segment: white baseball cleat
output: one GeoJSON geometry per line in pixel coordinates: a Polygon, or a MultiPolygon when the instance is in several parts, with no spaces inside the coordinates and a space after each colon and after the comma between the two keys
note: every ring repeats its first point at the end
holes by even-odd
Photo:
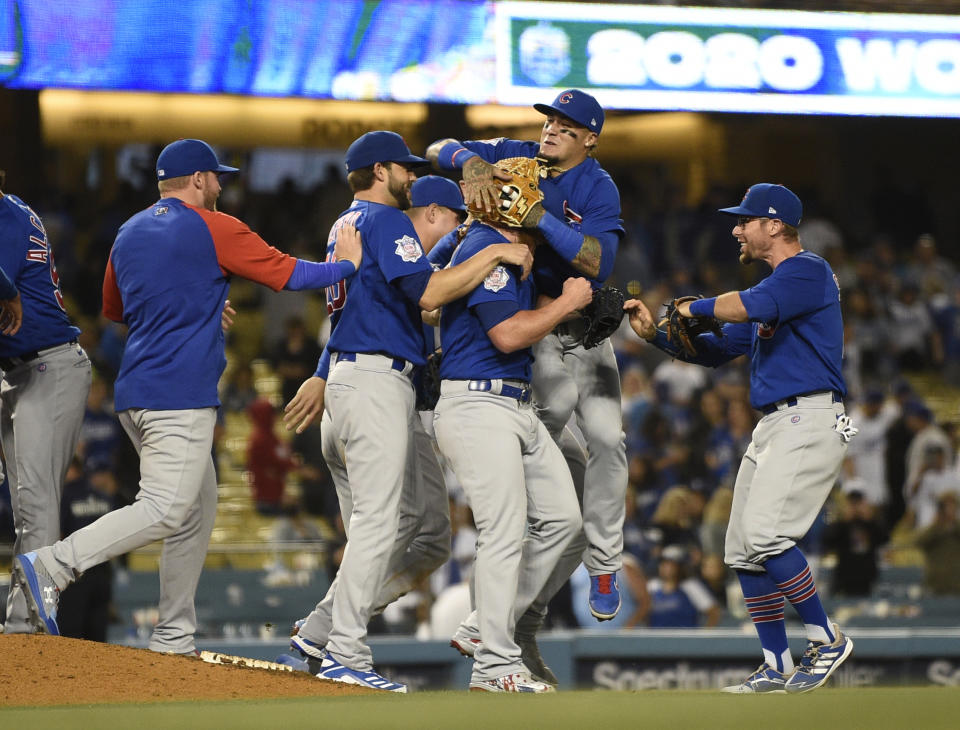
{"type": "Polygon", "coordinates": [[[546,683],[533,679],[528,672],[518,672],[490,680],[471,680],[469,687],[469,691],[531,693],[548,693],[556,691],[554,687],[546,683]]]}
{"type": "Polygon", "coordinates": [[[467,629],[461,624],[457,629],[450,641],[450,646],[466,657],[473,658],[477,649],[482,645],[479,635],[467,629]]]}

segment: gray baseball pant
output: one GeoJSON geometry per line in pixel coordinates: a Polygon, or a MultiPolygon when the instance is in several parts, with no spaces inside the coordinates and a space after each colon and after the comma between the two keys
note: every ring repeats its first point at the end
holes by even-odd
{"type": "MultiPolygon", "coordinates": [[[[412,589],[416,582],[445,563],[450,553],[451,531],[448,498],[442,470],[439,464],[433,439],[428,436],[418,415],[413,421],[410,457],[407,461],[401,498],[399,527],[390,557],[385,580],[374,600],[374,614],[380,613],[388,605],[412,589]]],[[[325,410],[321,426],[323,454],[336,486],[341,513],[347,526],[353,507],[342,445],[336,438],[329,414],[325,410]]],[[[299,631],[300,635],[316,644],[326,645],[332,625],[332,609],[338,578],[335,578],[323,600],[318,604],[299,631]]]]}
{"type": "MultiPolygon", "coordinates": [[[[325,401],[334,436],[341,446],[348,476],[347,489],[351,509],[343,515],[349,538],[335,583],[327,595],[332,594],[331,625],[326,644],[327,652],[338,662],[354,670],[367,671],[372,670],[372,652],[366,643],[367,625],[377,606],[377,598],[384,584],[400,525],[400,505],[406,467],[411,451],[411,440],[416,414],[414,409],[415,393],[409,377],[412,367],[408,362],[402,372],[392,369],[392,358],[370,354],[357,354],[355,362],[337,361],[331,370],[326,388],[325,401]]],[[[311,635],[308,621],[306,639],[311,635]]]]}
{"type": "Polygon", "coordinates": [[[583,526],[570,474],[561,453],[532,406],[495,393],[501,381],[493,380],[492,392],[469,391],[467,381],[443,381],[434,421],[438,445],[467,495],[479,534],[475,566],[476,602],[482,645],[477,649],[472,675],[474,681],[494,679],[524,670],[520,649],[514,640],[517,605],[538,595],[562,552],[583,526]]]}
{"type": "Polygon", "coordinates": [[[765,560],[794,546],[809,530],[827,498],[839,474],[848,445],[835,430],[837,416],[844,413],[843,403],[833,403],[830,393],[798,397],[796,406],[783,408],[763,417],[754,429],[751,442],[741,462],[736,480],[725,545],[725,563],[733,569],[760,571],[765,560]]]}
{"type": "Polygon", "coordinates": [[[583,500],[583,527],[588,544],[583,561],[591,575],[616,572],[622,566],[623,532],[627,478],[627,464],[622,419],[619,373],[612,345],[609,340],[590,350],[579,344],[584,328],[579,320],[560,325],[534,346],[533,385],[535,398],[541,418],[558,443],[565,426],[573,413],[585,439],[588,453],[583,500]]]}
{"type": "MultiPolygon", "coordinates": [[[[74,342],[39,351],[39,358],[25,362],[4,373],[0,391],[0,437],[7,466],[15,530],[14,554],[26,553],[54,542],[60,537],[60,504],[64,480],[78,441],[91,380],[91,365],[87,354],[74,342]]],[[[29,620],[25,599],[18,584],[11,582],[7,601],[5,633],[33,633],[35,629],[29,620]]]]}
{"type": "Polygon", "coordinates": [[[90,525],[53,544],[37,551],[38,558],[62,590],[88,568],[158,540],[164,541],[159,570],[160,578],[159,618],[148,647],[154,651],[183,654],[195,650],[196,616],[194,598],[206,555],[216,515],[217,485],[211,452],[216,414],[216,408],[161,411],[130,408],[118,416],[140,457],[140,489],[134,503],[105,515],[90,525]]]}

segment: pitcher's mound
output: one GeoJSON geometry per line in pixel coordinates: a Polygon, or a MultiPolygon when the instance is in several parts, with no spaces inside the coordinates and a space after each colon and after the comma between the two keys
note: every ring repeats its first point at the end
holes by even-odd
{"type": "Polygon", "coordinates": [[[302,672],[285,672],[210,664],[194,658],[159,654],[147,650],[46,635],[0,635],[0,707],[81,704],[277,698],[319,696],[344,696],[377,692],[372,690],[319,679],[302,672]]]}

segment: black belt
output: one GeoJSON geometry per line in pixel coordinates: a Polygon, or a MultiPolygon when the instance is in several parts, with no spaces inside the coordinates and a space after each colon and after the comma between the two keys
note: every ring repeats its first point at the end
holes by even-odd
{"type": "MultiPolygon", "coordinates": [[[[401,372],[406,368],[406,361],[400,358],[395,358],[391,356],[380,353],[359,353],[362,354],[376,355],[392,359],[391,369],[401,372]]],[[[358,353],[346,352],[339,352],[337,355],[337,361],[355,362],[357,358],[358,353]]]]}
{"type": "MultiPolygon", "coordinates": [[[[798,398],[816,395],[824,394],[828,391],[814,391],[796,395],[758,408],[764,415],[768,415],[778,410],[782,407],[795,407],[798,403],[798,398]]],[[[831,391],[832,399],[832,403],[843,403],[842,395],[837,391],[831,391]]]]}
{"type": "MultiPolygon", "coordinates": [[[[39,359],[40,355],[40,351],[23,352],[19,356],[5,357],[0,358],[0,368],[4,371],[9,371],[23,364],[39,359]]],[[[71,345],[78,344],[78,341],[76,339],[61,344],[69,344],[71,345]]],[[[43,351],[57,347],[62,345],[54,345],[49,348],[43,348],[43,351]]]]}
{"type": "Polygon", "coordinates": [[[528,384],[524,384],[520,387],[510,385],[504,382],[501,383],[500,392],[493,392],[492,388],[493,386],[492,381],[488,379],[481,380],[471,380],[467,383],[469,391],[490,392],[493,394],[515,399],[522,403],[529,403],[532,397],[532,389],[528,384]]]}

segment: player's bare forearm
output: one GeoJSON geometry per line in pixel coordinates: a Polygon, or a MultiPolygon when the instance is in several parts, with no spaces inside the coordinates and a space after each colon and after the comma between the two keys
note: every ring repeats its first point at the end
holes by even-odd
{"type": "Polygon", "coordinates": [[[532,255],[525,244],[496,244],[487,247],[460,264],[433,273],[421,297],[419,304],[421,309],[430,311],[465,295],[477,287],[496,265],[502,262],[521,266],[526,274],[532,264],[532,255]]]}
{"type": "Polygon", "coordinates": [[[550,300],[534,310],[521,310],[489,330],[488,335],[493,343],[501,352],[508,353],[531,346],[542,339],[570,315],[589,304],[592,299],[592,289],[586,279],[568,279],[564,286],[564,290],[560,297],[550,300]]]}

